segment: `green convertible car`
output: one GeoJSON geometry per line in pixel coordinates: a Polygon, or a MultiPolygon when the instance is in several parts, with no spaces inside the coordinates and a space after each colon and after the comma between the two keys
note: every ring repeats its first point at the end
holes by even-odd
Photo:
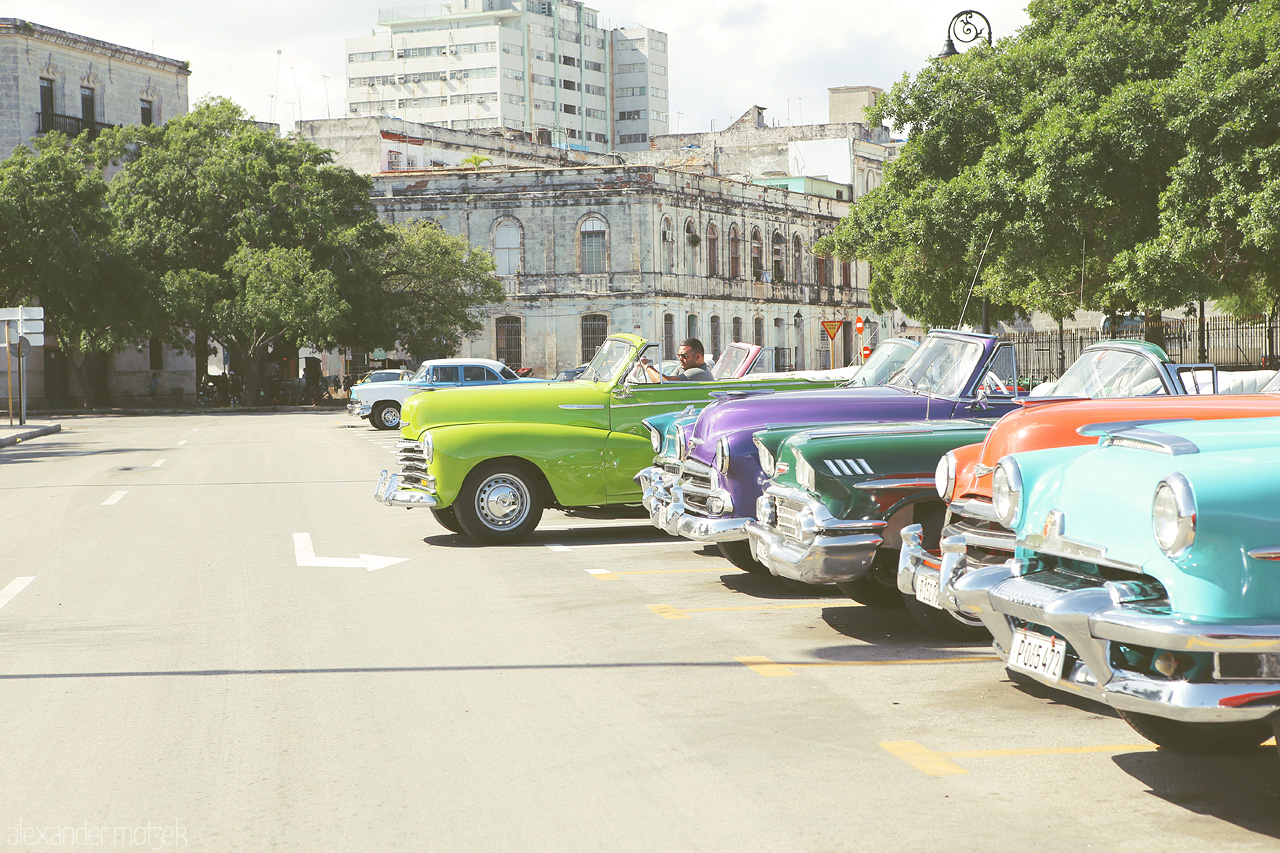
{"type": "MultiPolygon", "coordinates": [[[[444,527],[490,545],[517,541],[531,534],[547,507],[578,507],[639,504],[642,496],[633,475],[652,460],[654,449],[642,419],[659,413],[704,407],[719,394],[745,394],[832,387],[844,378],[835,373],[823,379],[761,375],[707,382],[649,382],[637,364],[644,354],[657,346],[636,335],[616,334],[607,338],[578,380],[566,382],[440,390],[415,394],[405,402],[402,415],[399,473],[382,471],[374,497],[388,506],[428,507],[444,527]]],[[[760,348],[745,347],[753,357],[760,348]]]]}

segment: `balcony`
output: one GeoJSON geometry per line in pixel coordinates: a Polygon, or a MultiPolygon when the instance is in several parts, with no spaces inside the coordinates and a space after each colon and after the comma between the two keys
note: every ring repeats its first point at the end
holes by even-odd
{"type": "Polygon", "coordinates": [[[83,132],[88,132],[90,140],[96,138],[102,129],[112,127],[112,125],[78,117],[62,115],[48,112],[37,112],[38,124],[37,133],[46,133],[54,131],[58,131],[70,136],[77,136],[83,132]]]}

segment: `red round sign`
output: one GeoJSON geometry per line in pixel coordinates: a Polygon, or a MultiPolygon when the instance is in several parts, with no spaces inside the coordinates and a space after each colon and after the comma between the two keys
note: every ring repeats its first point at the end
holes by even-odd
{"type": "Polygon", "coordinates": [[[859,334],[863,333],[864,329],[864,318],[861,316],[857,316],[855,320],[855,331],[859,334]]]}
{"type": "Polygon", "coordinates": [[[869,346],[864,346],[862,349],[862,355],[864,359],[870,357],[872,353],[872,348],[869,346]]]}

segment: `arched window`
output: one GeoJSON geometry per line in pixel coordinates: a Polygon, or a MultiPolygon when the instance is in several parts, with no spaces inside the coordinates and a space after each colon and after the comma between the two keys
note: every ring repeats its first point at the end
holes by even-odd
{"type": "Polygon", "coordinates": [[[519,222],[512,219],[505,219],[498,222],[494,230],[493,237],[494,257],[496,268],[495,273],[501,276],[517,274],[521,270],[522,260],[522,230],[519,222]]]}
{"type": "Polygon", "coordinates": [[[803,255],[803,244],[799,234],[794,234],[792,242],[792,267],[794,275],[795,283],[802,283],[803,255]]]}
{"type": "Polygon", "coordinates": [[[759,346],[765,346],[764,334],[765,326],[763,317],[757,315],[753,322],[753,344],[759,346]]]}
{"type": "Polygon", "coordinates": [[[719,257],[719,240],[718,229],[713,223],[709,223],[707,229],[707,276],[716,276],[720,275],[719,257]]]}
{"type": "Polygon", "coordinates": [[[751,261],[751,269],[752,275],[755,280],[760,280],[763,272],[763,240],[759,229],[753,229],[751,235],[750,241],[751,261]]]}
{"type": "Polygon", "coordinates": [[[673,272],[674,268],[674,238],[672,222],[669,218],[664,217],[661,226],[661,236],[662,268],[664,272],[673,272]]]}
{"type": "Polygon", "coordinates": [[[606,272],[607,238],[607,226],[602,218],[592,215],[581,221],[580,228],[580,272],[584,274],[597,274],[606,272]]]}
{"type": "Polygon", "coordinates": [[[717,356],[723,349],[721,335],[721,321],[719,315],[712,315],[709,321],[710,352],[713,356],[717,356]]]}
{"type": "Polygon", "coordinates": [[[782,234],[776,231],[772,235],[771,255],[772,267],[772,280],[776,282],[785,281],[785,255],[786,241],[782,234]]]}
{"type": "Polygon", "coordinates": [[[731,325],[731,340],[737,342],[743,341],[743,321],[741,317],[736,316],[732,318],[731,325]]]}
{"type": "Polygon", "coordinates": [[[607,337],[608,325],[608,316],[603,314],[586,314],[581,317],[581,350],[582,362],[590,361],[607,337]]]}
{"type": "Polygon", "coordinates": [[[698,320],[697,315],[692,313],[687,315],[686,329],[687,329],[685,338],[699,338],[698,325],[698,320]]]}
{"type": "Polygon", "coordinates": [[[697,275],[697,267],[698,247],[700,243],[700,238],[692,219],[688,219],[684,227],[684,250],[685,258],[684,265],[687,272],[693,275],[697,275]]]}
{"type": "Polygon", "coordinates": [[[671,314],[665,314],[663,320],[663,352],[665,357],[675,358],[676,348],[674,326],[674,316],[671,314]]]}
{"type": "Polygon", "coordinates": [[[522,358],[521,318],[514,316],[496,317],[495,324],[495,352],[498,359],[514,370],[523,367],[522,358]]]}
{"type": "Polygon", "coordinates": [[[741,260],[742,250],[740,233],[736,224],[730,226],[729,239],[729,274],[731,278],[742,278],[741,260]]]}

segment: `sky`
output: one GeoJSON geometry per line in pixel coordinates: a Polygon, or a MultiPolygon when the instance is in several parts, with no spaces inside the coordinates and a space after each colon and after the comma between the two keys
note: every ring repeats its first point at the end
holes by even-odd
{"type": "MultiPolygon", "coordinates": [[[[970,0],[788,0],[586,0],[585,5],[598,10],[601,27],[643,25],[668,33],[670,132],[696,132],[724,128],[754,105],[766,108],[766,120],[781,125],[816,124],[828,120],[827,88],[836,86],[869,85],[887,88],[941,51],[952,15],[971,7],[970,0]]],[[[345,39],[371,34],[377,27],[379,9],[436,10],[440,4],[361,3],[350,0],[310,0],[306,4],[289,2],[133,0],[126,4],[108,4],[98,0],[7,0],[0,15],[18,18],[191,63],[190,104],[208,95],[228,96],[257,119],[279,123],[288,131],[295,120],[340,117],[345,114],[345,39]]],[[[990,20],[995,39],[1010,36],[1028,22],[1024,0],[982,0],[980,11],[990,20]]]]}

